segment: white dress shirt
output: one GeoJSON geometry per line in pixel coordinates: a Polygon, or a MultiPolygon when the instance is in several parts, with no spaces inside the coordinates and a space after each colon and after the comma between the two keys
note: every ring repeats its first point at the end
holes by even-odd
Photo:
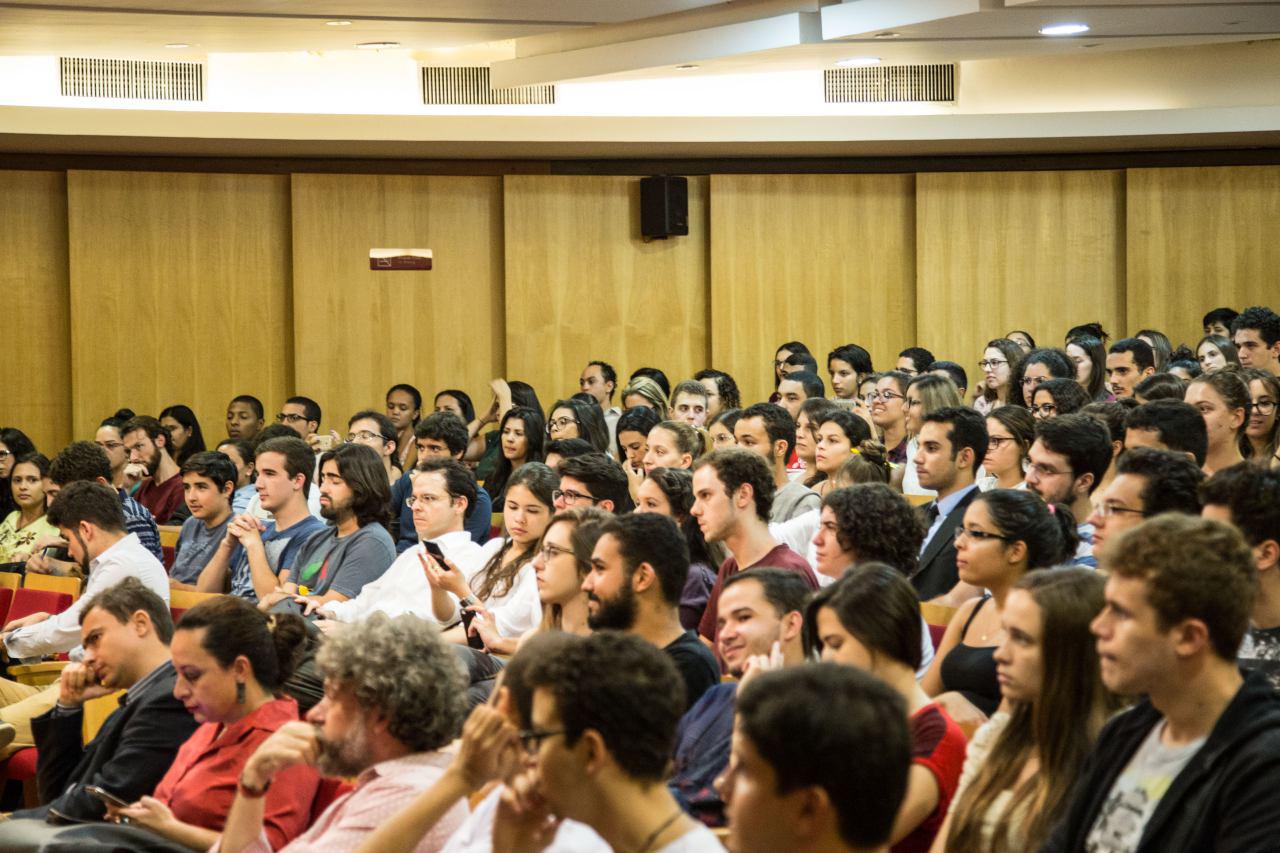
{"type": "Polygon", "coordinates": [[[136,577],[149,589],[159,595],[168,605],[170,588],[168,576],[163,566],[141,543],[136,534],[128,534],[111,546],[90,562],[87,583],[80,597],[66,610],[43,621],[12,632],[4,644],[10,659],[27,659],[70,651],[79,645],[81,636],[79,616],[85,604],[98,593],[113,586],[128,577],[136,577]]]}
{"type": "MultiPolygon", "coordinates": [[[[519,638],[526,632],[539,624],[542,614],[535,572],[531,559],[518,570],[509,588],[501,595],[492,595],[480,602],[493,618],[494,625],[499,635],[505,638],[519,638]]],[[[491,559],[499,553],[506,540],[498,536],[481,546],[482,557],[471,570],[459,565],[470,589],[477,590],[482,584],[481,572],[491,559]]],[[[455,602],[455,612],[450,621],[456,621],[461,617],[455,602]]]]}

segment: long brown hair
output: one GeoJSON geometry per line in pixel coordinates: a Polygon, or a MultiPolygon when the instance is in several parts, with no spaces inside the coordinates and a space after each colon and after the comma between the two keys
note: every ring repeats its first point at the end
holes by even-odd
{"type": "Polygon", "coordinates": [[[1103,608],[1103,577],[1089,569],[1054,569],[1029,572],[1013,587],[1029,592],[1041,611],[1042,685],[1036,701],[1012,703],[1011,719],[998,737],[973,780],[953,808],[947,849],[999,853],[1019,849],[1038,849],[1064,811],[1070,791],[1093,744],[1102,715],[1118,707],[1118,702],[1103,686],[1089,624],[1103,608]],[[983,845],[983,824],[995,800],[1006,791],[1012,795],[989,846],[983,845]],[[1022,783],[1017,782],[1028,760],[1037,756],[1040,770],[1022,783]],[[1020,825],[1021,838],[1010,838],[1009,825],[1020,825]]]}
{"type": "MultiPolygon", "coordinates": [[[[521,568],[532,560],[538,551],[539,543],[535,542],[526,548],[507,565],[503,565],[504,558],[510,549],[516,546],[513,539],[508,538],[504,544],[472,579],[471,584],[472,591],[482,603],[491,597],[502,596],[509,593],[521,568]]],[[[507,483],[507,490],[516,485],[521,485],[528,489],[538,502],[546,506],[549,511],[554,511],[553,491],[558,487],[559,478],[551,469],[541,462],[527,462],[514,471],[507,483]]]]}
{"type": "MultiPolygon", "coordinates": [[[[591,558],[596,542],[601,534],[603,523],[610,518],[611,514],[592,506],[567,509],[559,512],[552,517],[547,526],[547,531],[557,524],[566,524],[571,526],[570,545],[575,561],[579,581],[583,580],[591,567],[591,558]]],[[[543,604],[543,617],[539,627],[539,631],[560,630],[562,622],[561,604],[543,604]]],[[[540,540],[539,547],[543,546],[540,540]]]]}

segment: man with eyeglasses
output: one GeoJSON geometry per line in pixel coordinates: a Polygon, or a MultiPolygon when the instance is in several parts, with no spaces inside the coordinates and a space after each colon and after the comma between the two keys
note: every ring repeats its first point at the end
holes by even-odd
{"type": "Polygon", "coordinates": [[[1147,448],[1136,448],[1125,452],[1118,458],[1116,476],[1106,488],[1095,508],[1085,521],[1093,526],[1093,548],[1095,556],[1105,554],[1108,541],[1115,541],[1121,533],[1138,525],[1146,518],[1166,512],[1177,512],[1192,515],[1201,513],[1197,490],[1204,479],[1204,473],[1185,454],[1147,448]]]}
{"type": "Polygon", "coordinates": [[[619,463],[603,453],[593,452],[565,459],[559,463],[557,471],[560,477],[560,487],[553,492],[554,505],[557,512],[570,508],[593,505],[602,510],[612,513],[626,513],[632,508],[627,477],[619,463]]]}
{"type": "MultiPolygon", "coordinates": [[[[357,443],[366,445],[378,453],[388,477],[389,483],[394,484],[402,474],[391,465],[397,451],[396,430],[388,417],[383,413],[371,410],[365,410],[355,414],[349,420],[345,443],[357,443]]],[[[393,515],[399,508],[392,506],[393,515]]]]}
{"type": "Polygon", "coordinates": [[[313,400],[304,396],[295,396],[287,399],[276,416],[276,422],[283,424],[297,432],[300,438],[312,445],[316,449],[314,441],[321,422],[322,414],[320,406],[313,400]]]}
{"type": "MultiPolygon", "coordinates": [[[[452,411],[439,411],[422,418],[414,428],[418,460],[432,459],[453,459],[461,462],[469,441],[467,425],[452,411]]],[[[412,492],[412,482],[417,473],[415,469],[405,472],[391,487],[391,502],[393,517],[398,520],[393,531],[397,537],[396,548],[399,554],[412,548],[420,542],[407,501],[412,492]]],[[[483,544],[490,539],[492,515],[492,502],[488,492],[480,488],[463,524],[475,543],[483,544]]]]}
{"type": "Polygon", "coordinates": [[[1072,414],[1054,417],[1037,423],[1036,438],[1028,454],[1030,463],[1026,475],[1027,488],[1049,504],[1066,504],[1076,520],[1080,544],[1073,564],[1096,568],[1097,561],[1093,554],[1094,526],[1087,521],[1079,522],[1092,514],[1090,495],[1095,491],[1111,464],[1112,448],[1108,427],[1088,415],[1072,414]]]}

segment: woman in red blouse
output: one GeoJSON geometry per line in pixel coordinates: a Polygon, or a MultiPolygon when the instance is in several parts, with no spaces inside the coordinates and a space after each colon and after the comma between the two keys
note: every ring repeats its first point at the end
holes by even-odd
{"type": "MultiPolygon", "coordinates": [[[[296,700],[278,693],[295,666],[297,653],[305,644],[305,628],[301,619],[292,615],[269,616],[239,597],[223,596],[200,603],[186,612],[178,623],[170,648],[177,676],[174,692],[201,725],[178,752],[173,764],[152,795],[127,807],[111,810],[113,816],[143,826],[192,849],[206,850],[218,840],[235,794],[242,766],[258,746],[284,723],[298,720],[296,700]]],[[[309,765],[298,765],[278,773],[266,797],[265,830],[273,849],[280,849],[307,827],[321,776],[309,765]]]]}

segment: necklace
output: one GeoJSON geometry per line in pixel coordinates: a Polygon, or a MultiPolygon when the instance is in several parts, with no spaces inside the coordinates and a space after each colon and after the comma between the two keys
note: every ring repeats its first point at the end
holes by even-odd
{"type": "Polygon", "coordinates": [[[647,838],[644,843],[636,853],[647,853],[660,834],[669,827],[683,814],[683,810],[677,806],[676,811],[653,832],[647,838]]]}

